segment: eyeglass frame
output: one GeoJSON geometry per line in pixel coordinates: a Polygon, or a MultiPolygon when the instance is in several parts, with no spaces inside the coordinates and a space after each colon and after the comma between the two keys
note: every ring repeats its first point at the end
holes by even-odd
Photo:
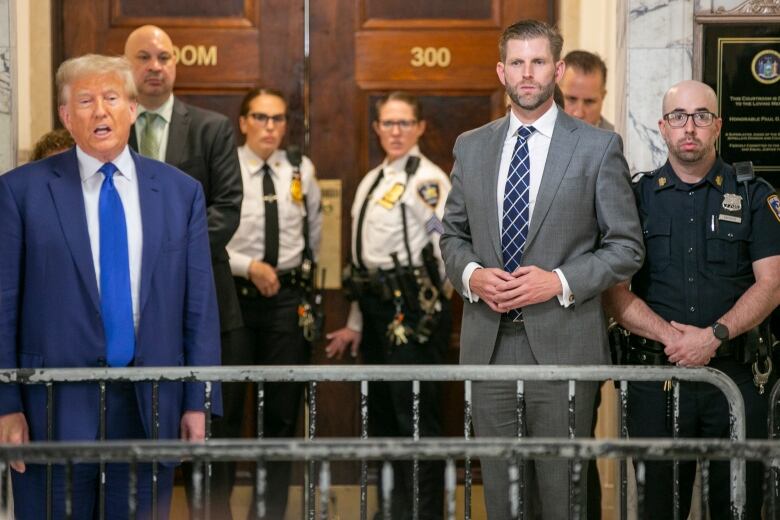
{"type": "Polygon", "coordinates": [[[264,126],[268,125],[269,121],[273,121],[274,125],[280,125],[287,122],[287,117],[286,113],[271,115],[260,112],[250,112],[245,116],[252,119],[258,123],[264,126]]]}
{"type": "Polygon", "coordinates": [[[684,128],[692,117],[694,126],[700,128],[705,128],[711,126],[719,116],[711,111],[705,110],[697,111],[692,113],[688,113],[680,110],[676,110],[663,115],[663,118],[671,128],[684,128]],[[681,125],[676,126],[670,122],[669,117],[676,114],[687,116],[681,125]],[[713,117],[708,124],[698,124],[695,116],[700,114],[708,114],[713,117]]]}
{"type": "Polygon", "coordinates": [[[419,124],[419,120],[415,119],[404,119],[394,120],[388,119],[386,120],[378,120],[377,123],[380,129],[384,131],[392,131],[393,128],[397,126],[401,132],[407,132],[412,130],[415,126],[419,124]]]}

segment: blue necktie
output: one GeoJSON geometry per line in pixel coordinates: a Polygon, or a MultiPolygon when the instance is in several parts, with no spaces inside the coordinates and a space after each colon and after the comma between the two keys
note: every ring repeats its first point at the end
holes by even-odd
{"type": "MultiPolygon", "coordinates": [[[[530,161],[527,140],[536,131],[532,126],[525,127],[521,126],[518,130],[518,135],[507,177],[504,194],[503,207],[502,232],[501,238],[504,269],[509,272],[513,272],[521,263],[523,251],[528,231],[530,218],[529,211],[530,161]]],[[[515,321],[519,321],[523,315],[520,309],[514,309],[506,313],[515,321]]]]}
{"type": "Polygon", "coordinates": [[[101,309],[106,341],[106,356],[108,366],[127,366],[134,357],[135,337],[129,267],[128,243],[125,216],[121,199],[115,187],[113,177],[118,170],[113,163],[106,163],[99,169],[104,175],[99,198],[100,250],[100,289],[101,309]]]}

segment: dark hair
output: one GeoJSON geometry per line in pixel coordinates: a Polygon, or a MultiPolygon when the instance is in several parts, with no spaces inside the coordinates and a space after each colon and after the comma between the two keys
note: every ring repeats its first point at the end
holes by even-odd
{"type": "Polygon", "coordinates": [[[59,153],[75,145],[75,143],[70,133],[65,128],[59,128],[51,131],[45,134],[38,140],[34,146],[30,160],[35,161],[42,159],[54,154],[59,153]]]}
{"type": "Polygon", "coordinates": [[[521,20],[507,27],[503,32],[499,41],[499,50],[501,62],[506,62],[506,49],[508,41],[513,39],[524,40],[528,40],[538,38],[546,38],[549,42],[554,61],[559,62],[563,45],[563,38],[557,28],[541,21],[533,20],[521,20]]]}
{"type": "Polygon", "coordinates": [[[423,121],[424,119],[421,105],[417,97],[408,93],[400,91],[393,91],[377,100],[375,104],[376,114],[376,118],[378,121],[381,109],[388,101],[400,101],[404,102],[412,107],[414,116],[419,121],[423,121]]]}
{"type": "Polygon", "coordinates": [[[590,74],[596,72],[601,74],[603,85],[606,85],[607,75],[607,68],[603,60],[597,54],[582,50],[575,50],[568,53],[564,58],[567,68],[571,68],[576,69],[585,74],[590,74]]]}
{"type": "Polygon", "coordinates": [[[286,109],[288,105],[287,101],[283,93],[279,90],[274,88],[256,87],[247,92],[241,103],[240,110],[240,116],[246,117],[249,112],[251,103],[254,99],[262,95],[267,95],[276,97],[282,100],[286,109]]]}

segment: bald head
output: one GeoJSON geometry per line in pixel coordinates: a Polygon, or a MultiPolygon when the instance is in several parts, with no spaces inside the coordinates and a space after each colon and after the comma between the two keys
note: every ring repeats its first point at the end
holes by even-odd
{"type": "Polygon", "coordinates": [[[166,32],[154,25],[144,25],[134,30],[128,37],[125,43],[125,55],[132,65],[134,77],[139,94],[138,98],[141,105],[148,109],[155,109],[167,101],[173,90],[176,74],[176,65],[174,57],[172,41],[166,32]]]}
{"type": "Polygon", "coordinates": [[[668,90],[664,96],[662,106],[664,116],[658,122],[660,132],[668,148],[670,161],[676,173],[686,180],[703,178],[717,158],[715,145],[721,129],[721,120],[717,116],[717,96],[710,86],[697,81],[688,80],[676,84],[668,90]]]}
{"type": "Polygon", "coordinates": [[[662,113],[665,114],[677,110],[685,110],[683,106],[688,104],[692,101],[699,105],[697,109],[710,111],[717,114],[717,96],[714,90],[708,84],[693,80],[685,80],[674,85],[664,94],[662,105],[662,113]]]}

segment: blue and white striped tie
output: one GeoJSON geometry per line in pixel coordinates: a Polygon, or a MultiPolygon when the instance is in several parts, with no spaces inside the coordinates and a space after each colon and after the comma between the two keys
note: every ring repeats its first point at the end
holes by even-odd
{"type": "MultiPolygon", "coordinates": [[[[522,126],[518,130],[518,135],[507,177],[504,193],[501,243],[504,268],[507,272],[512,272],[520,266],[530,221],[529,208],[530,168],[530,161],[527,140],[536,130],[531,126],[526,127],[522,126]]],[[[515,321],[520,321],[522,317],[522,310],[514,309],[506,313],[515,321]]]]}

